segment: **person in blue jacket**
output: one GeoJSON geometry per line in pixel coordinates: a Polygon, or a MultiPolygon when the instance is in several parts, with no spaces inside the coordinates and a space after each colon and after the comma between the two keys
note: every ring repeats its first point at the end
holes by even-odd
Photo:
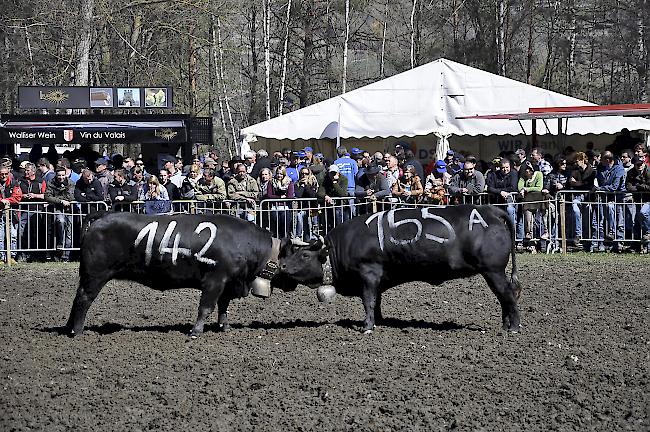
{"type": "Polygon", "coordinates": [[[624,239],[625,227],[624,208],[623,201],[625,189],[626,173],[624,167],[618,162],[610,151],[606,151],[602,154],[600,163],[601,167],[597,174],[597,184],[592,190],[596,192],[597,200],[601,203],[593,210],[592,219],[593,238],[591,250],[593,252],[604,251],[603,239],[610,241],[614,241],[613,251],[621,251],[621,246],[620,241],[624,239]],[[604,235],[603,219],[606,212],[608,216],[608,226],[607,235],[604,235]]]}
{"type": "Polygon", "coordinates": [[[354,196],[356,187],[355,178],[358,170],[358,166],[356,161],[351,158],[347,150],[344,146],[340,146],[337,150],[338,158],[333,162],[338,168],[340,174],[345,176],[348,180],[348,192],[350,196],[354,196]]]}

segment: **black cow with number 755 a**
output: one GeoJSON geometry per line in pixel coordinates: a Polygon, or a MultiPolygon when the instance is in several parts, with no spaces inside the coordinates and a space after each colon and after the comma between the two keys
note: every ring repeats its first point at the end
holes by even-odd
{"type": "Polygon", "coordinates": [[[336,294],[361,297],[366,313],[364,330],[372,333],[376,321],[382,320],[381,305],[382,293],[392,287],[409,281],[422,281],[437,285],[449,280],[481,274],[500,302],[503,328],[516,332],[519,328],[520,318],[517,300],[522,289],[517,276],[513,223],[505,211],[492,206],[459,205],[442,208],[400,208],[354,218],[340,225],[330,232],[324,241],[318,240],[302,245],[287,243],[280,254],[279,271],[295,281],[321,281],[318,296],[321,301],[330,299],[336,294]],[[331,266],[333,286],[323,284],[323,265],[328,259],[331,266]],[[512,256],[512,273],[509,279],[504,271],[512,256]]]}
{"type": "Polygon", "coordinates": [[[88,216],[83,224],[78,288],[66,327],[71,336],[81,334],[88,309],[106,283],[113,279],[132,280],[155,289],[194,288],[201,290],[197,321],[190,333],[194,338],[203,332],[205,320],[218,304],[218,323],[223,330],[228,329],[227,310],[230,300],[247,296],[256,283],[270,290],[268,285],[288,291],[296,288],[297,283],[276,272],[278,256],[282,243],[269,232],[241,219],[223,215],[161,215],[151,216],[128,213],[115,213],[99,212],[88,216]]]}

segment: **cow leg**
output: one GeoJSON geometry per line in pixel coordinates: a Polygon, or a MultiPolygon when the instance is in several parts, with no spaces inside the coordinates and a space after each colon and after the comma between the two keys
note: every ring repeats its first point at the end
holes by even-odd
{"type": "Polygon", "coordinates": [[[199,304],[197,320],[190,333],[190,338],[195,338],[203,333],[205,321],[209,315],[214,309],[218,300],[223,292],[225,284],[223,280],[203,280],[203,288],[199,304]]]}
{"type": "Polygon", "coordinates": [[[221,296],[217,302],[218,310],[218,323],[220,330],[224,332],[228,331],[230,327],[228,321],[228,317],[227,312],[229,304],[231,299],[223,296],[221,296]]]}
{"type": "Polygon", "coordinates": [[[507,278],[504,272],[484,272],[483,276],[493,292],[497,297],[502,309],[502,322],[504,330],[519,331],[520,321],[519,311],[516,298],[515,288],[507,278]]]}
{"type": "Polygon", "coordinates": [[[381,324],[384,320],[381,307],[382,293],[378,292],[376,297],[375,306],[375,321],[377,324],[381,324]]]}
{"type": "Polygon", "coordinates": [[[82,276],[77,291],[66,326],[66,330],[71,337],[82,334],[85,320],[89,308],[101,290],[111,277],[102,277],[95,275],[91,277],[86,277],[82,276]]]}
{"type": "Polygon", "coordinates": [[[371,264],[369,265],[361,265],[359,271],[363,286],[362,293],[362,300],[366,314],[366,318],[364,322],[364,333],[368,334],[373,332],[375,325],[375,316],[377,304],[380,303],[379,285],[381,280],[382,270],[381,266],[377,264],[371,264]]]}

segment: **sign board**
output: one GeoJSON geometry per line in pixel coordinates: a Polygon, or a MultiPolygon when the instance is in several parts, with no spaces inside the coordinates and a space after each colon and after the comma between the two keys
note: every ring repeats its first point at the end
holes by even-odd
{"type": "Polygon", "coordinates": [[[167,127],[147,129],[143,128],[75,128],[73,124],[67,128],[19,128],[1,128],[2,142],[13,143],[39,143],[45,145],[49,143],[72,143],[76,144],[89,143],[93,144],[100,143],[120,143],[124,144],[133,143],[149,144],[154,143],[183,143],[187,141],[187,133],[185,127],[167,127]]]}
{"type": "Polygon", "coordinates": [[[173,108],[173,94],[172,87],[97,87],[65,86],[53,87],[19,86],[18,91],[19,108],[24,109],[156,109],[168,109],[173,108]]]}

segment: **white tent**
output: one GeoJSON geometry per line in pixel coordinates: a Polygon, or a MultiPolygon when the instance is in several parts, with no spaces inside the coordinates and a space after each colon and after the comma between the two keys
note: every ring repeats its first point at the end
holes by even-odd
{"type": "MultiPolygon", "coordinates": [[[[506,135],[531,134],[532,121],[457,119],[457,117],[503,113],[522,113],[533,107],[584,106],[594,104],[497,75],[445,59],[440,59],[427,64],[287,114],[241,129],[242,151],[249,149],[248,143],[260,137],[282,140],[337,138],[410,137],[434,134],[439,140],[437,152],[439,158],[448,147],[447,138],[451,136],[506,135]]],[[[574,118],[565,120],[561,133],[568,135],[577,134],[613,134],[625,129],[650,131],[650,120],[638,117],[619,117],[574,118]]],[[[537,121],[537,135],[558,134],[556,122],[537,121]]]]}

